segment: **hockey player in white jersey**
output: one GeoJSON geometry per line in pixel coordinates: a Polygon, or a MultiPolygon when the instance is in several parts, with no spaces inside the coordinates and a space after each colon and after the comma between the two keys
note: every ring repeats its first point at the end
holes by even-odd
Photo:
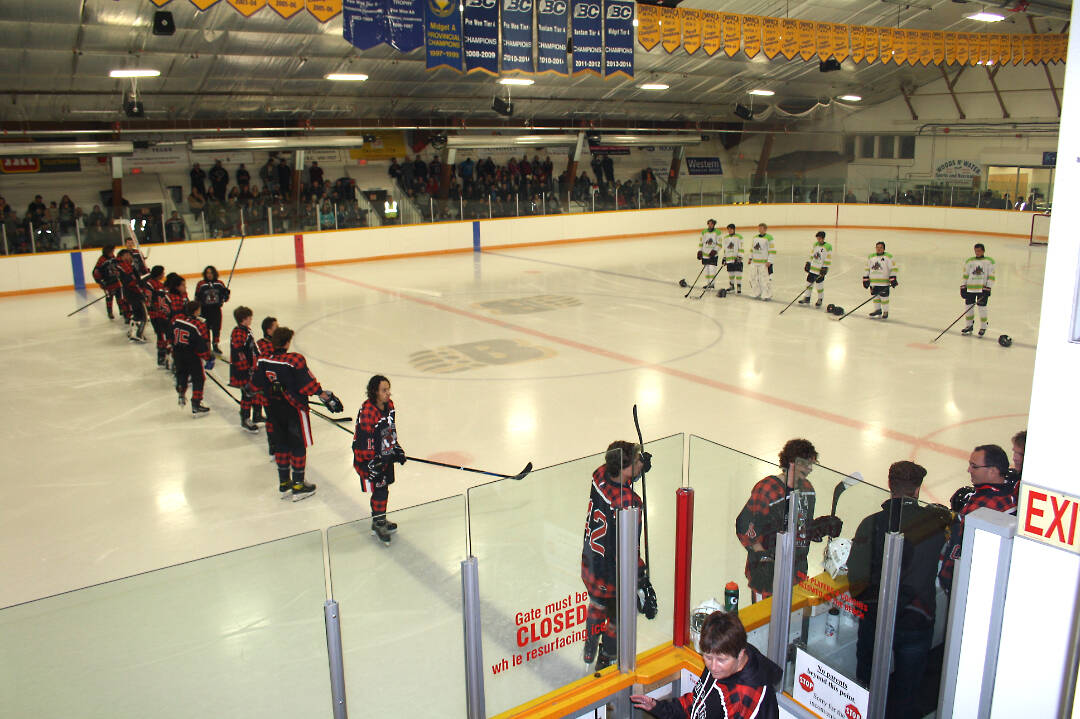
{"type": "Polygon", "coordinates": [[[988,303],[995,278],[995,260],[985,255],[985,246],[978,242],[974,247],[974,255],[965,261],[960,294],[966,303],[967,313],[965,317],[967,324],[961,331],[965,336],[973,332],[976,307],[978,308],[980,322],[979,337],[984,336],[988,326],[988,303]]]}
{"type": "Polygon", "coordinates": [[[817,299],[814,306],[820,308],[823,302],[824,284],[825,278],[831,265],[832,251],[832,245],[825,241],[826,233],[820,230],[816,234],[816,240],[811,249],[808,261],[804,264],[804,271],[807,272],[806,280],[808,284],[803,297],[798,304],[809,304],[815,286],[817,291],[817,299]]]}
{"type": "Polygon", "coordinates": [[[898,267],[892,255],[886,251],[886,246],[884,242],[877,242],[875,248],[875,253],[868,256],[863,278],[863,287],[869,289],[874,299],[875,308],[869,316],[884,320],[889,318],[889,301],[890,289],[898,286],[897,273],[898,267]]]}
{"type": "Polygon", "coordinates": [[[705,290],[713,289],[715,277],[718,271],[720,240],[719,234],[716,230],[716,219],[708,219],[707,228],[701,232],[697,257],[704,265],[706,281],[705,290]]]}
{"type": "Polygon", "coordinates": [[[736,233],[736,226],[732,224],[727,224],[727,234],[723,236],[722,241],[723,262],[727,269],[729,280],[729,290],[741,295],[741,290],[743,274],[743,238],[741,234],[736,233]]]}
{"type": "Polygon", "coordinates": [[[755,290],[754,297],[769,301],[772,296],[772,286],[773,260],[776,254],[773,236],[767,232],[767,227],[766,223],[759,223],[758,228],[758,234],[750,238],[747,256],[749,261],[749,283],[755,290]]]}

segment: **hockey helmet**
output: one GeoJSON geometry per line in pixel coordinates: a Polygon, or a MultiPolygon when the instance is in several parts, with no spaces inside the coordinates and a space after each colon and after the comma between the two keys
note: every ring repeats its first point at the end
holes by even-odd
{"type": "Polygon", "coordinates": [[[687,287],[687,283],[685,278],[681,279],[680,279],[679,283],[678,283],[680,287],[687,287]]]}
{"type": "Polygon", "coordinates": [[[835,306],[833,303],[829,303],[826,307],[826,311],[831,314],[833,313],[835,306]]]}
{"type": "Polygon", "coordinates": [[[719,601],[714,598],[709,598],[693,609],[690,618],[690,634],[695,650],[700,652],[699,641],[702,627],[706,619],[712,614],[717,611],[724,611],[724,607],[719,601]]]}
{"type": "Polygon", "coordinates": [[[840,306],[836,306],[834,305],[832,313],[835,315],[840,316],[844,315],[845,313],[844,309],[840,306]]]}
{"type": "Polygon", "coordinates": [[[716,224],[716,220],[712,218],[711,218],[707,220],[707,224],[717,225],[716,224]]]}
{"type": "Polygon", "coordinates": [[[717,297],[724,298],[726,298],[728,291],[726,288],[724,288],[717,291],[717,297]]]}
{"type": "Polygon", "coordinates": [[[1011,346],[1013,341],[1011,337],[1004,334],[999,336],[998,343],[1003,347],[1007,347],[1011,346]]]}
{"type": "Polygon", "coordinates": [[[824,556],[824,568],[830,575],[834,579],[843,574],[847,574],[847,563],[851,550],[852,544],[851,540],[842,538],[834,538],[829,540],[826,546],[824,556]]]}

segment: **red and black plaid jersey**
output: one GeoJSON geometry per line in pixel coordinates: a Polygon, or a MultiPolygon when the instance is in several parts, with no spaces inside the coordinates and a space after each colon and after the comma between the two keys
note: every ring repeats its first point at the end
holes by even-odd
{"type": "Polygon", "coordinates": [[[755,719],[776,719],[779,715],[777,700],[772,686],[780,680],[782,673],[779,667],[749,644],[746,649],[747,661],[743,669],[722,680],[716,680],[708,669],[704,670],[693,690],[677,698],[659,701],[649,713],[659,719],[755,719]]]}
{"type": "MultiPolygon", "coordinates": [[[[590,594],[597,597],[611,597],[615,596],[617,539],[616,524],[618,509],[640,509],[642,505],[641,499],[634,491],[631,484],[624,485],[606,477],[605,466],[601,466],[593,472],[583,541],[582,562],[582,580],[589,589],[590,594]]],[[[645,565],[638,554],[639,569],[645,565]]]]}
{"type": "MultiPolygon", "coordinates": [[[[787,517],[787,501],[786,479],[771,474],[755,484],[747,501],[736,519],[736,536],[748,552],[745,568],[746,577],[750,580],[752,568],[763,562],[772,562],[775,558],[776,533],[785,529],[787,517]],[[754,550],[752,546],[760,542],[765,551],[754,550]]],[[[795,565],[797,569],[805,572],[810,542],[821,538],[811,536],[809,525],[813,519],[816,500],[814,488],[808,480],[797,480],[795,489],[798,493],[797,506],[795,547],[796,551],[795,565]]]]}
{"type": "Polygon", "coordinates": [[[248,384],[258,354],[253,334],[247,326],[238,325],[232,329],[230,337],[230,386],[242,387],[248,384]]]}
{"type": "Polygon", "coordinates": [[[134,264],[129,259],[123,259],[116,262],[116,266],[118,273],[120,283],[125,290],[131,292],[140,292],[142,287],[142,278],[134,264]]]}
{"type": "Polygon", "coordinates": [[[184,305],[190,300],[186,292],[182,293],[170,291],[166,292],[166,302],[169,312],[167,319],[173,320],[182,314],[184,305]]]}
{"type": "MultiPolygon", "coordinates": [[[[398,438],[396,430],[396,410],[392,400],[388,401],[385,411],[381,409],[368,398],[358,412],[353,441],[354,469],[363,481],[369,478],[367,462],[377,457],[390,458],[398,444],[398,438]]],[[[383,463],[382,472],[388,483],[393,482],[393,463],[387,458],[383,463]]]]}
{"type": "Polygon", "coordinates": [[[257,351],[259,356],[271,356],[273,353],[273,346],[271,341],[268,337],[264,337],[257,340],[256,345],[257,351]]]}
{"type": "Polygon", "coordinates": [[[194,355],[204,360],[209,360],[211,356],[210,351],[210,341],[206,324],[199,318],[181,314],[175,317],[172,326],[172,343],[174,355],[194,355]]]}
{"type": "Polygon", "coordinates": [[[131,259],[131,263],[137,274],[141,277],[147,275],[149,272],[145,258],[139,249],[133,249],[128,251],[131,259]]]}
{"type": "Polygon", "coordinates": [[[258,357],[251,375],[251,386],[257,391],[263,392],[269,401],[285,401],[297,409],[308,410],[308,396],[322,393],[322,387],[307,367],[305,359],[301,354],[281,351],[277,351],[271,357],[258,357]]]}
{"type": "Polygon", "coordinates": [[[167,292],[163,284],[158,280],[150,278],[145,284],[145,291],[150,319],[168,319],[171,313],[168,301],[166,296],[167,292]]]}
{"type": "Polygon", "coordinates": [[[941,566],[937,575],[945,591],[950,591],[955,568],[955,562],[961,558],[965,517],[976,509],[984,507],[1000,512],[1015,515],[1017,504],[1017,483],[1007,482],[1002,484],[975,484],[975,491],[969,498],[950,527],[949,536],[942,550],[941,557],[941,566]]]}
{"type": "Polygon", "coordinates": [[[214,280],[208,281],[204,279],[199,281],[196,286],[195,293],[195,299],[202,307],[219,307],[227,301],[230,296],[230,292],[226,286],[219,280],[214,280]]]}
{"type": "Polygon", "coordinates": [[[102,286],[111,289],[119,286],[119,277],[116,265],[117,262],[115,257],[107,257],[103,255],[98,258],[93,271],[92,275],[97,283],[102,286]]]}

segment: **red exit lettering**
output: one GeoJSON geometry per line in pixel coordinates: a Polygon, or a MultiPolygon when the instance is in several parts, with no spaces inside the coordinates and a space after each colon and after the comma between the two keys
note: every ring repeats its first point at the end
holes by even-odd
{"type": "Polygon", "coordinates": [[[1045,539],[1054,544],[1076,551],[1078,513],[1080,515],[1080,503],[1074,498],[1057,495],[1051,491],[1041,490],[1031,487],[1026,490],[1027,497],[1023,504],[1024,511],[1023,532],[1045,539]],[[1048,517],[1049,523],[1045,524],[1048,517]]]}

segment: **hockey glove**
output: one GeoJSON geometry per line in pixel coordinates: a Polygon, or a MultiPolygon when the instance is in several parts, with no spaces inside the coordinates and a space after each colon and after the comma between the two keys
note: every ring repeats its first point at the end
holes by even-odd
{"type": "Polygon", "coordinates": [[[974,494],[975,490],[974,486],[965,486],[956,490],[950,498],[950,507],[953,512],[958,514],[962,512],[971,496],[974,494]]]}
{"type": "Polygon", "coordinates": [[[898,285],[897,277],[893,276],[894,277],[890,277],[889,283],[892,288],[896,288],[898,285]]]}
{"type": "Polygon", "coordinates": [[[770,277],[773,273],[774,269],[771,263],[767,265],[767,272],[770,277]]]}
{"type": "Polygon", "coordinates": [[[644,614],[648,620],[652,620],[657,616],[658,610],[658,604],[656,594],[648,578],[643,576],[639,576],[637,596],[638,609],[639,613],[644,614]]]}
{"type": "Polygon", "coordinates": [[[991,289],[988,287],[983,289],[982,293],[985,297],[989,298],[991,294],[991,289]]]}
{"type": "Polygon", "coordinates": [[[374,480],[376,478],[382,475],[383,461],[381,457],[375,457],[365,462],[365,468],[368,473],[370,478],[374,480]]]}
{"type": "Polygon", "coordinates": [[[215,358],[212,354],[209,359],[204,362],[204,369],[208,371],[213,369],[215,365],[215,358]]]}
{"type": "Polygon", "coordinates": [[[833,515],[826,515],[815,519],[810,523],[809,530],[809,536],[812,541],[819,541],[826,536],[831,537],[835,537],[839,536],[842,530],[843,523],[839,518],[833,515]]]}
{"type": "Polygon", "coordinates": [[[823,280],[827,274],[828,268],[826,267],[822,267],[819,274],[820,278],[823,280]]]}
{"type": "Polygon", "coordinates": [[[406,464],[406,455],[403,449],[399,446],[394,448],[392,456],[392,461],[402,465],[406,464]]]}
{"type": "Polygon", "coordinates": [[[336,413],[340,413],[344,411],[343,404],[339,398],[331,392],[327,390],[326,393],[328,396],[323,402],[327,409],[331,412],[336,413]]]}
{"type": "Polygon", "coordinates": [[[643,463],[642,474],[648,473],[651,469],[651,459],[652,455],[648,452],[641,452],[641,458],[643,463]]]}
{"type": "Polygon", "coordinates": [[[869,278],[864,277],[862,281],[864,288],[865,289],[869,289],[870,285],[870,281],[869,278]]]}
{"type": "Polygon", "coordinates": [[[709,256],[710,258],[714,258],[717,257],[718,253],[716,250],[714,250],[710,252],[709,256]]]}
{"type": "Polygon", "coordinates": [[[806,277],[806,281],[809,283],[814,283],[817,279],[817,275],[816,275],[812,273],[808,273],[806,277]]]}
{"type": "Polygon", "coordinates": [[[701,252],[699,249],[696,256],[698,260],[702,260],[703,256],[702,250],[701,252]]]}
{"type": "Polygon", "coordinates": [[[961,298],[966,300],[967,298],[967,290],[966,285],[962,285],[960,288],[960,294],[961,298]]]}
{"type": "Polygon", "coordinates": [[[804,265],[804,272],[810,273],[810,269],[811,265],[809,261],[807,261],[804,265]]]}

